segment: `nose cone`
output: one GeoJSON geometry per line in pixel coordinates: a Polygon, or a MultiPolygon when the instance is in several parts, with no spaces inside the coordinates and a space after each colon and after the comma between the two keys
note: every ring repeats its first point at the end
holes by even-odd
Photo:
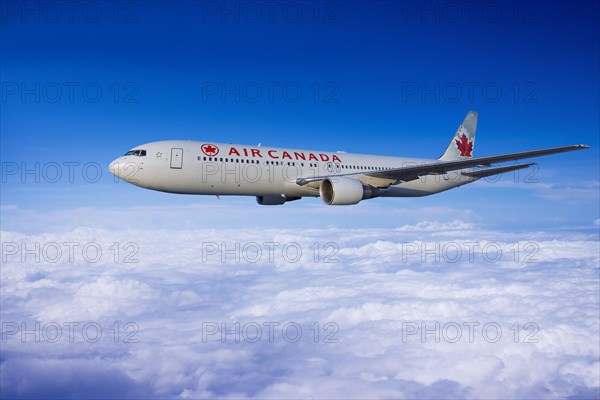
{"type": "Polygon", "coordinates": [[[137,174],[140,168],[138,164],[130,160],[127,160],[126,157],[119,157],[110,163],[108,169],[114,176],[124,180],[131,183],[137,183],[137,174]]]}
{"type": "Polygon", "coordinates": [[[108,168],[111,173],[112,174],[117,177],[118,177],[119,163],[119,158],[114,160],[110,163],[108,168]]]}

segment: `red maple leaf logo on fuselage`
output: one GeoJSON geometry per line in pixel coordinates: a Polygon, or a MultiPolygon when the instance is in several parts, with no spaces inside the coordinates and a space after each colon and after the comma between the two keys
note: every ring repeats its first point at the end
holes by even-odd
{"type": "Polygon", "coordinates": [[[456,139],[455,142],[457,147],[460,152],[460,156],[468,157],[472,157],[473,143],[472,141],[469,141],[467,137],[463,134],[460,138],[461,139],[456,139]]]}
{"type": "Polygon", "coordinates": [[[214,156],[218,154],[219,150],[217,146],[215,146],[208,144],[206,144],[201,146],[203,153],[209,156],[214,156]]]}

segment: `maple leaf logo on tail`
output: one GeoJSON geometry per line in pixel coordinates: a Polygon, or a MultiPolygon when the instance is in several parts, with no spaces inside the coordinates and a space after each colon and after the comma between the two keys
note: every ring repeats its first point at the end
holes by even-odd
{"type": "Polygon", "coordinates": [[[469,111],[467,115],[454,134],[442,156],[437,159],[442,161],[450,161],[473,157],[476,129],[478,114],[474,111],[469,111]]]}
{"type": "Polygon", "coordinates": [[[455,139],[456,146],[457,148],[460,152],[460,156],[467,157],[472,157],[473,143],[473,142],[468,140],[464,133],[463,133],[461,137],[459,139],[455,139]]]}

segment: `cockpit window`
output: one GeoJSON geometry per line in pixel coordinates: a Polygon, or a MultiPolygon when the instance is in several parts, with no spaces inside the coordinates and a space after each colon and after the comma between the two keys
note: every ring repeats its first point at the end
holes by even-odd
{"type": "Polygon", "coordinates": [[[146,150],[130,150],[124,155],[127,156],[131,155],[136,156],[142,156],[140,157],[146,156],[146,150]]]}

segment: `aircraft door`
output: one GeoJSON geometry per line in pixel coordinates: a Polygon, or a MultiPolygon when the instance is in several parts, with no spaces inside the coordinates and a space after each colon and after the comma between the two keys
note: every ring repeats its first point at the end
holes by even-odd
{"type": "Polygon", "coordinates": [[[182,167],[183,155],[183,149],[181,148],[172,148],[171,151],[170,167],[173,169],[181,169],[182,167]]]}

